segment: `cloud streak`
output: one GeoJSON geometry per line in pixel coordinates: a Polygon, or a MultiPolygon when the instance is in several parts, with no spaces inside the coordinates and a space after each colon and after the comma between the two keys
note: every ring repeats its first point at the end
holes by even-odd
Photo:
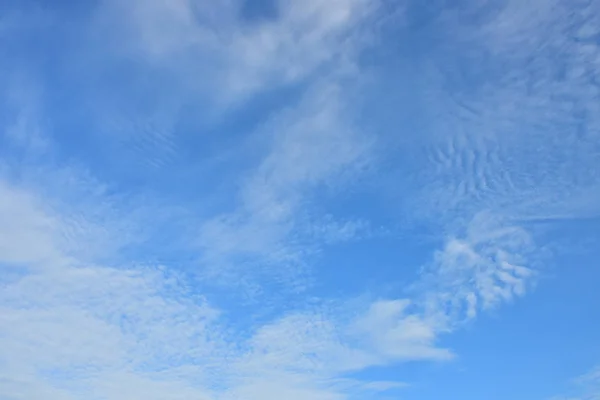
{"type": "Polygon", "coordinates": [[[550,400],[595,400],[600,399],[600,368],[596,367],[585,374],[578,377],[572,381],[574,388],[569,395],[563,395],[554,397],[550,400]]]}
{"type": "Polygon", "coordinates": [[[333,184],[339,185],[361,171],[361,166],[369,163],[370,153],[370,140],[355,129],[341,100],[342,90],[338,85],[322,84],[304,99],[298,108],[289,110],[266,127],[268,136],[274,138],[271,147],[256,168],[242,183],[239,195],[238,208],[232,212],[218,216],[203,225],[200,235],[200,243],[206,254],[207,262],[221,268],[233,259],[239,261],[261,261],[268,265],[278,264],[279,270],[287,264],[292,267],[302,265],[303,255],[299,247],[310,242],[310,233],[303,233],[300,226],[311,195],[320,187],[333,184]]]}

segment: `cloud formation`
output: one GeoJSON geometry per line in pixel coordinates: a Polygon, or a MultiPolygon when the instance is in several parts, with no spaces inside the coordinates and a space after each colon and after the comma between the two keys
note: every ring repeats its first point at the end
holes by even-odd
{"type": "MultiPolygon", "coordinates": [[[[190,67],[194,70],[184,70],[184,78],[193,78],[187,74],[199,72],[209,79],[215,79],[218,85],[218,101],[237,101],[257,91],[279,85],[293,83],[306,78],[327,63],[345,58],[354,44],[353,36],[358,25],[368,18],[375,7],[364,0],[337,0],[329,2],[309,1],[304,2],[282,1],[276,3],[276,18],[256,23],[244,20],[239,1],[226,1],[213,6],[187,0],[168,2],[158,0],[148,2],[132,2],[125,5],[115,2],[107,2],[102,12],[110,22],[115,15],[129,35],[131,48],[141,52],[152,61],[176,69],[190,67]]],[[[212,90],[216,88],[203,78],[200,87],[206,85],[212,90]]]]}
{"type": "MultiPolygon", "coordinates": [[[[441,10],[414,0],[395,4],[357,0],[270,2],[271,10],[247,9],[249,3],[231,0],[212,4],[192,0],[106,1],[71,8],[11,6],[0,22],[0,96],[0,398],[15,399],[316,399],[395,398],[413,386],[400,365],[449,365],[461,357],[449,339],[480,317],[528,294],[544,272],[536,221],[598,217],[598,83],[597,6],[590,1],[573,9],[564,2],[469,2],[441,10]],[[403,284],[399,290],[386,290],[381,280],[368,292],[364,281],[382,271],[403,284]],[[393,102],[390,121],[376,121],[376,109],[393,102]]],[[[598,399],[596,371],[581,379],[584,389],[577,399],[598,399]]]]}
{"type": "Polygon", "coordinates": [[[584,374],[574,379],[572,383],[573,388],[570,394],[552,397],[552,400],[596,400],[600,398],[600,368],[597,367],[584,374]]]}
{"type": "MultiPolygon", "coordinates": [[[[88,393],[115,398],[160,398],[167,396],[210,398],[261,398],[273,395],[283,388],[293,397],[342,398],[343,390],[360,384],[349,382],[337,386],[342,373],[381,363],[380,353],[392,359],[438,358],[442,354],[430,348],[433,336],[429,329],[413,315],[397,321],[403,311],[391,302],[374,303],[361,320],[349,324],[369,341],[364,347],[345,332],[344,322],[337,320],[328,312],[291,314],[260,327],[247,338],[234,333],[219,318],[221,311],[214,309],[201,297],[187,291],[177,277],[161,267],[115,268],[100,266],[74,258],[51,242],[57,235],[46,235],[48,225],[60,229],[60,216],[50,217],[31,201],[22,201],[24,195],[12,187],[4,186],[3,199],[21,199],[19,208],[5,201],[1,215],[20,214],[19,232],[29,238],[26,252],[2,253],[3,271],[15,273],[4,275],[2,296],[2,359],[4,363],[2,391],[13,398],[35,398],[46,395],[67,399],[88,393]],[[371,347],[377,343],[385,335],[387,345],[376,350],[371,347]],[[23,265],[30,266],[40,262],[40,269],[23,271],[23,265]]],[[[1,245],[7,248],[23,244],[21,238],[4,232],[1,245]]],[[[15,227],[2,223],[8,229],[15,227]]]]}

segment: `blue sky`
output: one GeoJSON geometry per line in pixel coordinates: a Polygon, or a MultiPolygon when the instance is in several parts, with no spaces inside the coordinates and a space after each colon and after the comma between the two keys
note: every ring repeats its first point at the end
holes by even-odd
{"type": "Polygon", "coordinates": [[[600,240],[600,2],[564,0],[463,0],[459,1],[377,0],[228,0],[24,1],[2,1],[0,8],[0,400],[43,399],[351,400],[355,399],[460,400],[600,400],[600,240]]]}

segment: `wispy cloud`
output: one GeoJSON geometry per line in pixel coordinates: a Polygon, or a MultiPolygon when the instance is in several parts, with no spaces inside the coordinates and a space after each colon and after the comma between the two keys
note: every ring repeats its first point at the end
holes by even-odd
{"type": "Polygon", "coordinates": [[[573,379],[572,384],[573,388],[567,396],[567,394],[554,397],[550,400],[596,400],[600,399],[600,368],[596,367],[585,374],[573,379]]]}
{"type": "MultiPolygon", "coordinates": [[[[238,197],[238,207],[230,213],[220,215],[203,225],[200,236],[200,243],[205,251],[207,263],[223,268],[234,259],[242,266],[245,261],[259,261],[268,266],[276,264],[278,270],[285,272],[286,264],[293,267],[302,264],[303,250],[298,245],[307,243],[311,232],[305,233],[297,227],[303,222],[311,194],[320,186],[339,184],[361,171],[361,167],[370,161],[370,140],[355,127],[341,98],[343,89],[336,84],[320,84],[308,95],[297,108],[289,110],[266,126],[267,134],[273,141],[266,155],[243,182],[238,197]]],[[[354,234],[347,231],[356,229],[348,226],[346,234],[354,234]]],[[[338,235],[343,234],[338,228],[338,235]]]]}
{"type": "MultiPolygon", "coordinates": [[[[399,146],[386,146],[399,138],[388,130],[411,125],[395,120],[392,128],[365,130],[357,97],[372,72],[360,56],[367,39],[364,26],[379,17],[385,5],[361,0],[277,2],[273,14],[256,21],[243,14],[241,1],[213,4],[184,0],[119,2],[107,0],[80,16],[86,28],[65,46],[72,52],[40,74],[33,63],[27,74],[2,76],[0,195],[0,392],[12,399],[272,399],[346,399],[382,396],[409,386],[404,381],[363,379],[365,371],[410,362],[448,362],[459,356],[444,339],[480,315],[524,296],[536,282],[541,251],[526,220],[559,215],[597,215],[600,176],[592,167],[598,159],[597,76],[598,50],[594,43],[596,6],[588,5],[576,13],[560,13],[562,2],[506,3],[506,7],[455,7],[436,19],[444,38],[429,57],[427,45],[417,50],[416,65],[427,106],[418,112],[427,127],[399,146]],[[394,241],[393,229],[373,222],[395,218],[400,212],[433,227],[436,243],[415,265],[396,258],[385,260],[399,270],[418,269],[417,274],[393,278],[409,283],[402,294],[328,292],[311,291],[308,281],[321,277],[311,261],[336,243],[344,252],[360,240],[382,234],[394,241]],[[203,158],[185,150],[205,142],[196,128],[218,113],[224,120],[267,94],[294,86],[295,91],[245,127],[214,129],[228,138],[216,151],[235,172],[221,175],[209,168],[214,183],[201,185],[195,171],[203,158]],[[365,170],[408,184],[395,187],[404,197],[391,213],[362,198],[359,213],[350,206],[328,205],[331,198],[356,200],[347,192],[366,176],[365,170]],[[262,294],[254,304],[236,304],[245,284],[262,294]],[[557,35],[554,28],[582,22],[574,38],[557,35]],[[380,161],[392,158],[410,170],[388,172],[380,161]],[[156,261],[173,241],[182,252],[170,251],[174,263],[156,261]],[[148,190],[158,170],[163,173],[163,192],[148,190]],[[466,86],[463,76],[478,77],[474,62],[490,73],[466,86]],[[202,208],[198,204],[213,196],[218,206],[202,208]],[[90,140],[79,147],[72,130],[90,140]],[[56,82],[46,94],[43,80],[56,82]],[[534,53],[541,64],[524,62],[534,53]],[[555,68],[554,51],[564,59],[555,68]],[[512,67],[497,72],[498,61],[512,67]],[[94,160],[104,142],[102,161],[94,160]],[[64,100],[72,90],[78,101],[64,100]]],[[[358,268],[369,271],[379,262],[372,248],[327,279],[343,282],[358,268]]],[[[597,399],[597,370],[582,378],[586,400],[597,399]]],[[[0,41],[15,24],[4,17],[0,18],[0,41]]],[[[380,93],[371,100],[376,103],[390,93],[380,93]]],[[[384,76],[386,87],[397,77],[384,76]]],[[[404,250],[402,239],[392,244],[404,250]]]]}
{"type": "MultiPolygon", "coordinates": [[[[201,398],[261,398],[273,396],[283,390],[293,398],[343,398],[348,390],[383,390],[391,388],[390,384],[379,387],[339,381],[345,373],[396,360],[447,358],[448,352],[431,348],[436,335],[419,317],[405,314],[405,302],[376,302],[358,319],[342,320],[333,316],[332,310],[290,314],[258,328],[246,338],[221,322],[220,311],[213,308],[201,297],[190,292],[167,269],[152,266],[109,268],[69,256],[69,247],[60,248],[52,242],[57,235],[46,236],[47,224],[59,230],[64,222],[59,215],[51,217],[35,201],[23,201],[25,195],[4,183],[3,198],[19,199],[19,209],[12,203],[2,203],[2,216],[17,212],[22,217],[17,227],[28,239],[27,254],[36,254],[35,258],[3,252],[3,263],[43,263],[42,268],[6,277],[0,301],[2,312],[2,392],[14,398],[31,398],[47,394],[59,399],[75,398],[86,392],[114,398],[178,396],[193,396],[201,398]]],[[[0,243],[3,248],[23,244],[22,237],[2,234],[0,243]]]]}
{"type": "Polygon", "coordinates": [[[307,1],[301,3],[290,1],[277,2],[276,18],[254,24],[243,19],[241,2],[229,1],[210,6],[186,0],[168,2],[160,1],[133,2],[126,5],[108,1],[102,12],[113,22],[115,15],[132,40],[128,45],[133,50],[140,51],[156,63],[176,70],[190,80],[200,72],[206,78],[191,84],[197,87],[209,88],[219,94],[219,101],[236,102],[255,91],[302,80],[328,62],[345,57],[351,43],[347,40],[373,9],[373,5],[361,0],[339,0],[327,2],[307,1]]]}
{"type": "Polygon", "coordinates": [[[0,244],[0,260],[4,263],[9,264],[33,266],[39,267],[63,262],[64,258],[62,252],[58,251],[60,236],[60,226],[54,218],[45,214],[36,203],[36,199],[27,192],[10,187],[4,182],[0,182],[0,189],[0,235],[1,239],[0,244]],[[31,251],[32,247],[36,250],[31,251]]]}
{"type": "Polygon", "coordinates": [[[377,354],[389,360],[418,360],[422,359],[445,360],[452,358],[452,354],[449,350],[436,348],[435,343],[439,334],[437,322],[411,310],[414,306],[409,299],[400,300],[380,300],[371,304],[366,314],[357,321],[355,326],[358,332],[365,332],[369,344],[377,354]]]}
{"type": "Polygon", "coordinates": [[[421,291],[425,289],[426,303],[436,312],[443,310],[444,314],[455,317],[455,323],[464,318],[469,319],[475,317],[478,311],[490,309],[524,295],[527,289],[534,281],[536,271],[532,269],[530,256],[535,247],[529,234],[519,226],[512,226],[505,221],[486,214],[479,214],[469,223],[463,237],[451,237],[447,239],[442,248],[435,253],[432,264],[425,268],[423,278],[416,286],[421,291]]]}
{"type": "MultiPolygon", "coordinates": [[[[1,332],[6,346],[2,347],[1,391],[17,399],[44,396],[67,400],[92,393],[113,398],[163,397],[234,398],[268,398],[285,393],[290,398],[346,398],[350,393],[375,392],[403,386],[392,382],[365,382],[346,378],[344,374],[396,361],[446,358],[447,351],[434,349],[435,335],[421,318],[393,305],[389,313],[379,311],[397,302],[378,302],[364,309],[352,311],[343,306],[306,312],[290,309],[277,319],[254,326],[231,326],[206,299],[185,287],[185,280],[167,266],[139,265],[111,255],[140,230],[136,224],[145,223],[134,214],[121,215],[121,204],[108,196],[104,186],[73,167],[47,165],[47,171],[21,169],[29,178],[20,180],[20,186],[3,176],[1,181],[0,224],[0,263],[5,273],[0,301],[3,319],[1,332]],[[114,266],[110,267],[97,262],[108,258],[114,266]],[[385,337],[386,347],[377,343],[385,337]]],[[[264,232],[273,234],[275,239],[253,249],[252,255],[267,261],[274,244],[282,243],[286,252],[293,241],[292,224],[314,187],[350,178],[368,159],[368,141],[351,128],[344,129],[337,89],[331,91],[313,98],[271,125],[272,149],[248,177],[240,191],[240,208],[232,212],[249,220],[245,225],[225,226],[232,235],[239,235],[239,227],[252,226],[256,229],[246,238],[233,238],[234,247],[226,251],[214,245],[209,248],[219,257],[236,256],[247,239],[264,240],[264,232]],[[289,211],[274,213],[281,204],[291,207],[289,211]]],[[[318,231],[306,231],[307,241],[327,235],[328,241],[348,240],[366,225],[362,223],[339,223],[327,216],[318,231]]],[[[36,122],[36,114],[30,114],[27,126],[36,122]]],[[[29,133],[23,124],[21,137],[29,133]]]]}
{"type": "Polygon", "coordinates": [[[458,214],[468,220],[479,211],[488,211],[526,218],[593,216],[598,212],[596,198],[600,181],[597,173],[587,166],[597,163],[600,126],[597,108],[598,87],[595,83],[599,48],[589,40],[597,17],[597,5],[589,2],[573,8],[571,3],[558,1],[522,3],[511,1],[501,7],[481,6],[458,8],[441,16],[437,33],[446,39],[422,61],[423,100],[428,106],[421,110],[427,126],[418,142],[421,150],[423,170],[415,176],[415,187],[420,188],[422,195],[415,198],[416,211],[449,222],[458,214]]]}

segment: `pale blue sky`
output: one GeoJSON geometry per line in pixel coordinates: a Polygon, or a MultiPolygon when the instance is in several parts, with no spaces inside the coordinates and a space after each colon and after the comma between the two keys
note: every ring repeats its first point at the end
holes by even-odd
{"type": "Polygon", "coordinates": [[[600,400],[600,88],[600,2],[564,0],[463,0],[459,1],[379,0],[225,0],[216,2],[187,0],[0,1],[0,400],[190,400],[380,400],[600,400]]]}

